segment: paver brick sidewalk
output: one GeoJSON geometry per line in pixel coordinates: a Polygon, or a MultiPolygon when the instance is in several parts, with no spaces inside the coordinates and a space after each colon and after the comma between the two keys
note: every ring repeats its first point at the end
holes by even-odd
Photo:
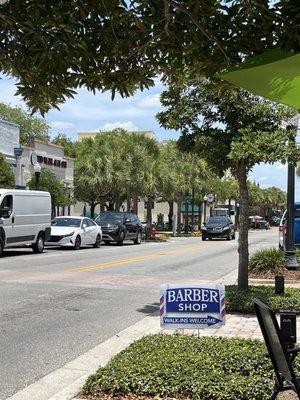
{"type": "MultiPolygon", "coordinates": [[[[231,338],[238,337],[254,339],[258,339],[263,340],[262,336],[258,322],[256,316],[250,315],[226,314],[226,324],[218,329],[189,330],[185,330],[184,333],[202,336],[219,336],[231,338]]],[[[300,343],[300,317],[297,317],[297,343],[300,343]]]]}

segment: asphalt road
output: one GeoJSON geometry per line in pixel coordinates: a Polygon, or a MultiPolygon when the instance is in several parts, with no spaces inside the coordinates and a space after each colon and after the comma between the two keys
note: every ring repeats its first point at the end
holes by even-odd
{"type": "MultiPolygon", "coordinates": [[[[175,238],[166,243],[144,243],[139,246],[128,243],[121,247],[115,246],[103,246],[99,249],[88,248],[77,251],[50,248],[40,255],[34,255],[30,249],[7,250],[0,262],[0,347],[1,351],[0,376],[0,399],[3,400],[109,338],[118,332],[158,309],[159,287],[162,283],[196,283],[218,280],[235,269],[237,265],[237,241],[210,241],[202,242],[200,238],[175,238]]],[[[250,251],[264,246],[277,245],[277,229],[269,231],[250,232],[250,251]]]]}

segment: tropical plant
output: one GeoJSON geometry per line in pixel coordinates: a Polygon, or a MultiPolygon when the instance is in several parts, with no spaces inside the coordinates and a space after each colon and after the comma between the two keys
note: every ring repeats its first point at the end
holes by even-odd
{"type": "Polygon", "coordinates": [[[274,275],[278,275],[282,274],[285,269],[284,265],[285,263],[285,255],[283,250],[278,248],[273,247],[271,248],[258,250],[251,255],[249,263],[249,272],[255,274],[260,275],[269,274],[274,275]]]}

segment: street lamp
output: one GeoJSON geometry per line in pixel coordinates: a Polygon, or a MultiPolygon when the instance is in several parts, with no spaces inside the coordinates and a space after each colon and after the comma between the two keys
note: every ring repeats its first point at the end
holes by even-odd
{"type": "Polygon", "coordinates": [[[206,223],[206,206],[208,198],[208,197],[206,194],[203,198],[204,206],[204,216],[203,220],[205,220],[202,222],[206,223]]]}
{"type": "Polygon", "coordinates": [[[37,162],[34,166],[35,180],[36,190],[39,190],[39,183],[41,171],[41,165],[38,163],[37,162]]]}
{"type": "Polygon", "coordinates": [[[240,205],[237,201],[236,206],[236,219],[235,223],[237,229],[239,225],[239,207],[240,205]]]}

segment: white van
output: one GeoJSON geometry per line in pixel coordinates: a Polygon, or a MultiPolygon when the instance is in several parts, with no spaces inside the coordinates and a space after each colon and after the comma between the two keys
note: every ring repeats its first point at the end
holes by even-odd
{"type": "Polygon", "coordinates": [[[51,198],[49,192],[25,190],[5,189],[0,189],[0,256],[2,255],[4,248],[13,247],[23,245],[31,245],[34,253],[42,253],[44,248],[45,241],[49,240],[51,231],[51,198]]]}

